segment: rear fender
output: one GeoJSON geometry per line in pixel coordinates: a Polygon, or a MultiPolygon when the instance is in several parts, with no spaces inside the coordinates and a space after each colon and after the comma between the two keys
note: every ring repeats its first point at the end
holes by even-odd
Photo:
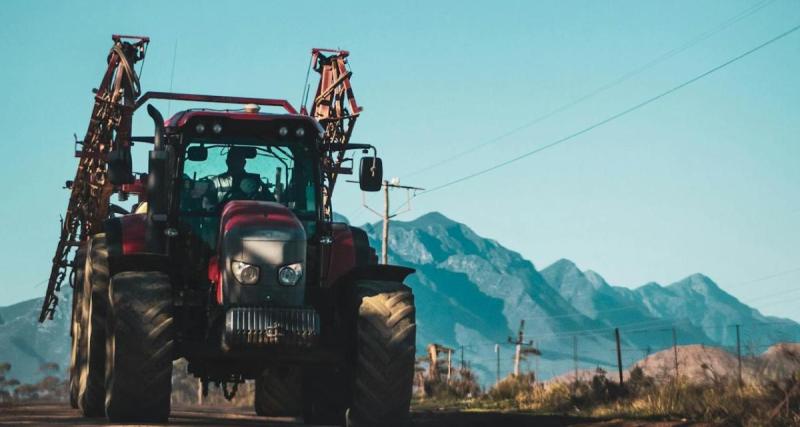
{"type": "Polygon", "coordinates": [[[121,272],[138,271],[156,271],[169,274],[170,270],[169,265],[169,259],[166,255],[160,254],[138,253],[137,254],[113,256],[109,254],[109,269],[110,276],[121,272]]]}
{"type": "Polygon", "coordinates": [[[351,307],[354,285],[357,281],[364,280],[389,281],[398,283],[402,283],[409,275],[415,273],[414,269],[402,266],[390,265],[377,264],[373,265],[358,266],[353,268],[335,282],[333,287],[339,307],[346,312],[352,311],[351,307]]]}
{"type": "Polygon", "coordinates": [[[109,257],[137,254],[146,252],[146,241],[147,219],[146,213],[140,214],[131,214],[109,219],[105,222],[106,241],[109,253],[109,257]]]}
{"type": "Polygon", "coordinates": [[[105,224],[106,243],[109,255],[109,267],[111,275],[124,271],[154,271],[169,272],[169,258],[163,254],[155,254],[146,252],[146,241],[147,219],[146,214],[129,214],[107,220],[105,224]]]}
{"type": "Polygon", "coordinates": [[[335,287],[342,286],[347,286],[347,284],[360,280],[368,280],[391,281],[401,283],[411,274],[417,270],[407,267],[394,265],[374,264],[375,265],[364,265],[355,267],[336,281],[335,287]]]}

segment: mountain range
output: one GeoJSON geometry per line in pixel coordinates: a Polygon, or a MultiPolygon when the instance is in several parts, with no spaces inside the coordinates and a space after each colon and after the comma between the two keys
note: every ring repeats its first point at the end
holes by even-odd
{"type": "MultiPolygon", "coordinates": [[[[673,345],[701,344],[731,349],[736,343],[738,324],[742,352],[761,353],[770,345],[800,337],[800,325],[790,320],[765,316],[724,291],[711,279],[701,274],[694,274],[667,286],[650,283],[634,289],[611,285],[599,274],[591,270],[582,270],[565,258],[541,270],[518,253],[493,240],[478,235],[467,226],[433,211],[409,222],[393,221],[389,232],[390,262],[415,268],[417,272],[407,279],[416,294],[418,354],[423,355],[428,344],[436,343],[455,349],[453,363],[468,362],[484,385],[494,382],[499,359],[501,377],[510,372],[514,347],[508,340],[516,339],[520,325],[524,321],[524,342],[540,350],[541,356],[529,356],[522,364],[522,369],[535,370],[541,378],[553,377],[576,368],[589,369],[599,366],[607,370],[616,368],[615,328],[619,328],[623,363],[626,367],[643,358],[673,345]]],[[[68,304],[61,304],[53,320],[40,324],[36,321],[42,300],[38,298],[0,308],[0,361],[12,363],[11,376],[27,383],[40,378],[38,367],[45,362],[56,362],[64,369],[69,362],[68,304]]],[[[380,249],[381,223],[364,225],[373,246],[380,249]]]]}
{"type": "MultiPolygon", "coordinates": [[[[701,344],[735,350],[738,324],[743,354],[758,354],[776,342],[796,340],[800,337],[800,325],[793,321],[763,315],[721,289],[710,277],[697,273],[666,286],[651,282],[635,289],[611,285],[596,271],[582,270],[566,258],[538,270],[533,263],[495,241],[479,236],[467,226],[434,211],[409,222],[392,222],[389,235],[390,262],[414,267],[418,271],[407,280],[416,294],[418,310],[418,351],[422,353],[426,344],[435,342],[457,350],[454,359],[460,363],[461,351],[478,373],[484,384],[491,383],[497,374],[496,343],[499,347],[500,377],[509,373],[514,349],[509,340],[516,339],[520,321],[524,320],[524,340],[542,352],[540,357],[530,357],[523,364],[523,369],[536,369],[541,378],[552,377],[573,369],[578,365],[581,369],[599,366],[616,370],[616,346],[614,329],[619,328],[623,366],[627,367],[647,356],[673,345],[701,344]]],[[[380,247],[381,224],[365,225],[374,247],[380,247]]]]}

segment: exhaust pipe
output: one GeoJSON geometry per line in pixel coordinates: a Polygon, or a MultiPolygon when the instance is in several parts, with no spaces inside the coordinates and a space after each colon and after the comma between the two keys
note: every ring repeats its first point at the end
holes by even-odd
{"type": "Polygon", "coordinates": [[[159,110],[151,104],[147,104],[147,111],[150,117],[153,119],[155,128],[154,143],[154,151],[163,151],[163,141],[162,141],[164,130],[164,120],[162,115],[159,110]]]}
{"type": "Polygon", "coordinates": [[[169,151],[165,149],[163,138],[164,130],[164,122],[162,114],[154,107],[148,103],[147,111],[154,122],[155,127],[154,140],[154,148],[149,154],[149,166],[147,188],[147,198],[148,206],[147,219],[148,225],[145,236],[147,251],[151,253],[163,253],[165,249],[164,231],[166,226],[169,194],[167,183],[169,182],[169,151]]]}

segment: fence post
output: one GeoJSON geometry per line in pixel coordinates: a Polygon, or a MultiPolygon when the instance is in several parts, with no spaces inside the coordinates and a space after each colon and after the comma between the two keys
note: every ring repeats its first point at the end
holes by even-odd
{"type": "Polygon", "coordinates": [[[623,372],[621,356],[621,352],[620,337],[619,328],[615,328],[616,351],[617,353],[617,361],[619,377],[619,383],[621,387],[623,384],[623,372]]]}
{"type": "Polygon", "coordinates": [[[573,335],[573,351],[574,373],[574,382],[577,386],[578,378],[578,350],[577,335],[573,335]]]}
{"type": "Polygon", "coordinates": [[[742,362],[741,355],[740,332],[740,324],[735,324],[736,332],[736,346],[737,350],[738,370],[738,379],[739,387],[741,387],[743,383],[742,376],[742,362]]]}
{"type": "Polygon", "coordinates": [[[672,330],[673,349],[674,357],[674,366],[675,376],[676,382],[679,374],[678,369],[678,363],[677,340],[677,336],[675,327],[673,325],[672,330]]]}

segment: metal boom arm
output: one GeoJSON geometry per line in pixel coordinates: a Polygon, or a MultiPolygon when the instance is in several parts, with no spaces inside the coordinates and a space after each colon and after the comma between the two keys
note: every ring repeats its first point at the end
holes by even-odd
{"type": "MultiPolygon", "coordinates": [[[[350,81],[352,72],[347,69],[347,63],[348,51],[312,48],[311,68],[321,75],[309,114],[302,106],[301,113],[310,115],[318,120],[324,129],[322,145],[328,147],[337,146],[342,147],[348,145],[357,118],[362,110],[355,99],[350,81]],[[331,52],[330,56],[323,55],[331,52]]],[[[345,157],[345,150],[327,150],[322,166],[323,174],[323,203],[325,217],[330,219],[332,215],[331,204],[331,198],[338,172],[345,157]]]]}
{"type": "Polygon", "coordinates": [[[95,102],[82,148],[75,178],[72,182],[69,203],[61,224],[60,236],[53,260],[47,288],[39,318],[40,322],[53,317],[58,301],[58,294],[69,267],[74,267],[75,260],[68,261],[72,249],[78,247],[92,235],[102,231],[103,222],[108,216],[109,199],[112,192],[112,185],[107,181],[106,160],[107,154],[113,150],[130,150],[130,144],[132,115],[140,89],[138,76],[133,65],[144,58],[149,41],[148,37],[113,35],[112,39],[114,43],[107,59],[107,69],[95,94],[95,102]]]}

